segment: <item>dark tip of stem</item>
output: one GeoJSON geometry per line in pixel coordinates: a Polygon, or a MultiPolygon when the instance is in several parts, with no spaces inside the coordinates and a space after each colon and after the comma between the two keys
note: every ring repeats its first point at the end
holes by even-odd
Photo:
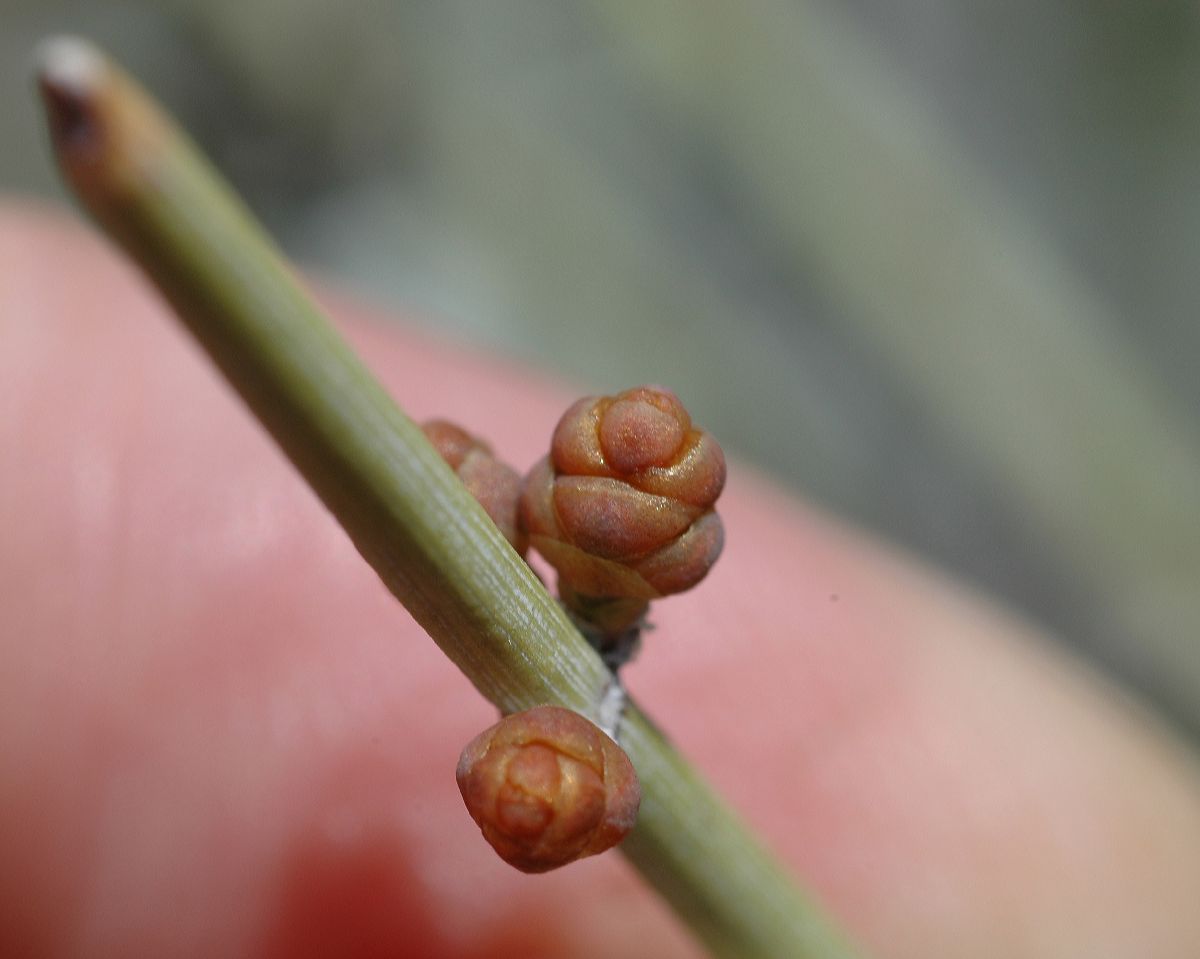
{"type": "Polygon", "coordinates": [[[46,109],[53,143],[60,154],[79,151],[95,145],[98,133],[95,108],[96,94],[103,78],[105,62],[101,54],[86,41],[70,37],[55,37],[44,42],[37,52],[37,81],[46,109]]]}

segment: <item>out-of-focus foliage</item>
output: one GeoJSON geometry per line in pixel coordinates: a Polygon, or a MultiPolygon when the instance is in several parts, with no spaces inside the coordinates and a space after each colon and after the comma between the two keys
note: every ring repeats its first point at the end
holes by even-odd
{"type": "Polygon", "coordinates": [[[167,101],[297,257],[483,346],[547,366],[602,392],[645,381],[670,383],[730,450],[771,469],[811,496],[1001,594],[1132,683],[1193,731],[1200,730],[1200,276],[1189,262],[1200,220],[1200,8],[1184,2],[899,2],[547,0],[48,2],[0,0],[0,187],[57,194],[28,91],[29,50],[43,33],[66,29],[99,39],[167,101]]]}

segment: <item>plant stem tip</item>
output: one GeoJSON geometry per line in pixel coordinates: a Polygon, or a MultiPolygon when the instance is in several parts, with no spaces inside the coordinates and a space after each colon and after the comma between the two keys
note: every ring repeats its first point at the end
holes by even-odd
{"type": "Polygon", "coordinates": [[[93,128],[93,104],[107,66],[102,54],[86,40],[69,36],[56,36],[43,41],[35,55],[37,82],[47,110],[52,137],[58,150],[89,141],[93,128]]]}

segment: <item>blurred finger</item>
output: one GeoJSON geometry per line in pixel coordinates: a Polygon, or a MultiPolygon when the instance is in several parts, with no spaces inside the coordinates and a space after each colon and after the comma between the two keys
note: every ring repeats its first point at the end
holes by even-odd
{"type": "MultiPolygon", "coordinates": [[[[520,876],[495,859],[465,814],[452,777],[459,749],[495,715],[395,603],[255,423],[131,271],[80,228],[32,210],[0,217],[0,530],[0,919],[0,952],[24,955],[160,955],[696,956],[687,934],[614,855],[541,877],[520,876]]],[[[726,555],[700,589],[661,605],[641,659],[628,672],[633,692],[860,938],[882,955],[1183,955],[1200,937],[1200,782],[1189,754],[1106,687],[1048,651],[1026,628],[924,570],[786,498],[735,465],[722,509],[730,535],[726,555]]],[[[543,453],[555,420],[572,396],[511,367],[359,319],[348,330],[409,414],[457,419],[522,470],[543,453]]]]}

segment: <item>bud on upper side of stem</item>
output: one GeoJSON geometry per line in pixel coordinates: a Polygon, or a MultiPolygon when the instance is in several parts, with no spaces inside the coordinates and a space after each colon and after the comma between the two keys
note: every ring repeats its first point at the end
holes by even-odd
{"type": "Polygon", "coordinates": [[[570,606],[574,597],[586,598],[588,616],[601,609],[611,614],[594,623],[603,631],[623,630],[643,614],[646,601],[691,588],[707,574],[723,546],[723,527],[713,507],[724,486],[727,468],[721,447],[709,433],[694,426],[684,406],[671,391],[647,385],[607,397],[584,397],[567,410],[554,431],[550,452],[526,477],[520,503],[522,521],[533,545],[559,573],[561,595],[570,606]],[[613,600],[607,606],[595,600],[613,600]]]}

